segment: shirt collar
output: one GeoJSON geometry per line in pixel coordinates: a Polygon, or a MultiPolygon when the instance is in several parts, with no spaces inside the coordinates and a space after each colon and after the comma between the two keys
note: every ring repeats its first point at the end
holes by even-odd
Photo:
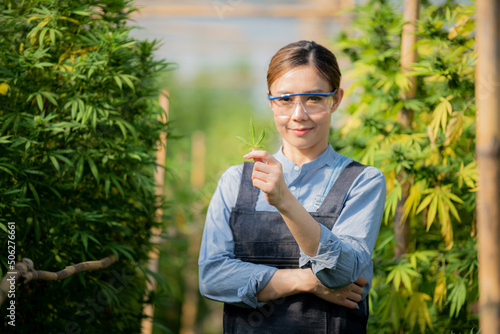
{"type": "MultiPolygon", "coordinates": [[[[318,157],[314,160],[305,164],[300,168],[303,170],[311,170],[323,167],[325,165],[330,166],[328,167],[332,167],[339,154],[334,150],[330,144],[329,144],[326,150],[318,157]]],[[[283,154],[281,145],[277,152],[273,155],[282,165],[284,171],[288,171],[292,169],[296,164],[290,160],[283,154]]]]}

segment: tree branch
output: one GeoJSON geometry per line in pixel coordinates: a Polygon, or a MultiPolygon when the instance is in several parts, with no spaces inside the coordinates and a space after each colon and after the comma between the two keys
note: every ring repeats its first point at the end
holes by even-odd
{"type": "Polygon", "coordinates": [[[6,274],[2,279],[0,283],[0,305],[2,305],[9,293],[11,285],[19,283],[27,283],[30,281],[38,280],[51,281],[57,281],[65,279],[74,274],[82,272],[104,269],[118,261],[115,255],[111,255],[98,261],[88,261],[69,266],[62,270],[57,272],[51,272],[40,270],[34,270],[34,265],[32,259],[25,258],[15,264],[15,271],[6,274]],[[15,283],[11,283],[13,278],[15,279],[15,283]]]}

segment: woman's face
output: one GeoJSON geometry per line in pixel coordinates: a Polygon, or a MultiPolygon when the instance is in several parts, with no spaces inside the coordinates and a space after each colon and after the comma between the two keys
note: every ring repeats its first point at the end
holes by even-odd
{"type": "MultiPolygon", "coordinates": [[[[289,116],[279,116],[274,113],[274,118],[276,127],[283,140],[283,153],[289,158],[295,157],[297,154],[306,155],[311,161],[324,152],[328,145],[328,139],[331,120],[331,115],[337,108],[343,96],[343,91],[339,88],[335,95],[332,107],[327,109],[323,112],[312,114],[308,114],[300,103],[296,104],[293,113],[289,116]]],[[[332,91],[332,87],[319,73],[313,66],[305,65],[291,70],[270,85],[270,93],[274,96],[285,94],[310,93],[328,93],[332,91]]],[[[295,99],[301,98],[296,95],[295,99]]]]}

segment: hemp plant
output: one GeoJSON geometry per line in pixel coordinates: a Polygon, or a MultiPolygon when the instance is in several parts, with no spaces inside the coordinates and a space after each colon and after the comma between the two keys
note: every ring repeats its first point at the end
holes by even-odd
{"type": "Polygon", "coordinates": [[[247,139],[239,136],[236,137],[245,144],[249,146],[251,151],[255,149],[263,149],[264,147],[265,146],[261,145],[262,142],[265,137],[265,129],[262,129],[262,130],[258,138],[256,139],[255,129],[252,121],[251,119],[249,124],[250,136],[250,140],[247,139]]]}
{"type": "MultiPolygon", "coordinates": [[[[56,272],[68,265],[113,256],[120,259],[111,268],[75,274],[60,282],[32,282],[16,286],[16,328],[25,333],[57,333],[69,331],[76,333],[140,333],[145,303],[151,304],[157,301],[157,292],[146,293],[146,283],[154,274],[148,268],[149,251],[158,246],[151,242],[152,227],[160,228],[165,224],[154,215],[162,202],[155,193],[156,143],[160,134],[167,130],[167,125],[157,120],[162,111],[156,104],[158,88],[155,82],[157,75],[172,66],[163,60],[156,60],[157,41],[142,41],[132,38],[129,14],[137,11],[130,0],[83,0],[45,1],[0,1],[0,204],[0,277],[11,271],[7,265],[7,223],[16,222],[16,256],[33,260],[35,268],[56,272]]],[[[7,310],[7,306],[0,308],[0,328],[8,328],[7,310]]],[[[14,328],[0,331],[4,333],[15,332],[14,328]]]]}

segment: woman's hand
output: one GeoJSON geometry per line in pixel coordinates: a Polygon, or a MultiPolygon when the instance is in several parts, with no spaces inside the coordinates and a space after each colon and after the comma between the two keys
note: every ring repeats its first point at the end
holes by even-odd
{"type": "Polygon", "coordinates": [[[290,191],[289,191],[284,179],[281,163],[275,159],[272,155],[265,151],[255,150],[243,156],[246,159],[254,159],[255,163],[252,175],[252,180],[255,187],[260,189],[265,193],[266,199],[269,204],[275,206],[279,211],[286,201],[287,197],[291,195],[290,191]]]}
{"type": "Polygon", "coordinates": [[[367,279],[361,276],[353,283],[339,290],[329,289],[321,284],[314,275],[311,270],[305,270],[306,292],[310,292],[320,298],[332,303],[352,309],[356,309],[362,297],[363,292],[363,288],[367,283],[367,279]]]}
{"type": "Polygon", "coordinates": [[[351,309],[356,309],[362,297],[363,292],[363,288],[367,283],[366,278],[360,276],[357,281],[339,290],[328,289],[320,283],[310,269],[278,269],[274,274],[271,279],[261,291],[257,295],[259,301],[267,301],[281,298],[300,293],[311,293],[328,302],[351,309]]]}
{"type": "Polygon", "coordinates": [[[363,290],[363,286],[367,284],[366,278],[360,276],[357,281],[339,290],[328,289],[320,283],[318,281],[318,285],[313,293],[318,297],[323,299],[329,302],[339,305],[344,306],[351,309],[356,309],[358,305],[362,298],[363,290]]]}
{"type": "Polygon", "coordinates": [[[321,229],[319,224],[307,211],[289,190],[285,182],[281,163],[266,151],[255,150],[245,155],[244,158],[249,159],[254,159],[255,163],[252,175],[252,179],[253,185],[263,191],[269,204],[274,206],[280,213],[287,226],[300,247],[305,254],[311,256],[315,256],[317,252],[321,233],[321,229]]]}

